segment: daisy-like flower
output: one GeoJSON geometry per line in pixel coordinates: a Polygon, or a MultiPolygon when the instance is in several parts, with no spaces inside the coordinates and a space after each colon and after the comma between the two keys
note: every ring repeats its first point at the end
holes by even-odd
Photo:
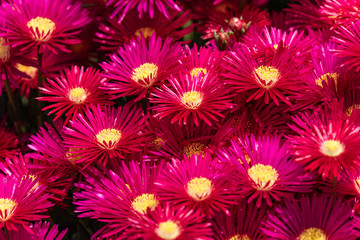
{"type": "Polygon", "coordinates": [[[130,44],[120,48],[117,54],[113,54],[110,58],[110,62],[105,62],[100,64],[104,71],[103,76],[109,78],[110,82],[105,85],[105,88],[112,97],[113,99],[126,96],[139,96],[134,100],[137,101],[147,96],[148,92],[152,91],[154,86],[162,84],[170,75],[178,72],[180,65],[178,62],[182,56],[182,49],[180,43],[171,44],[171,38],[168,38],[164,41],[159,37],[154,34],[146,40],[144,37],[139,37],[135,40],[131,40],[130,44]]]}
{"type": "Polygon", "coordinates": [[[70,51],[65,47],[70,44],[77,44],[81,41],[74,36],[79,33],[83,27],[91,21],[86,11],[80,7],[80,3],[71,4],[71,0],[54,0],[50,2],[47,0],[12,0],[3,3],[0,9],[0,19],[6,23],[0,28],[3,33],[0,33],[0,37],[7,37],[12,47],[20,46],[22,51],[26,49],[32,49],[40,47],[40,53],[46,48],[56,53],[70,51]]]}
{"type": "Polygon", "coordinates": [[[224,118],[222,111],[232,108],[231,100],[232,96],[229,92],[219,80],[218,76],[211,76],[210,73],[204,74],[197,74],[193,76],[189,74],[180,74],[179,77],[171,77],[169,81],[171,85],[169,87],[164,85],[151,94],[154,96],[149,100],[154,104],[153,108],[156,113],[153,115],[162,118],[168,116],[172,118],[170,123],[178,122],[185,125],[191,118],[198,127],[201,119],[207,124],[211,126],[213,121],[217,122],[220,118],[224,118]]]}
{"type": "Polygon", "coordinates": [[[48,201],[49,195],[43,193],[46,187],[38,184],[37,180],[35,180],[30,176],[26,176],[20,179],[12,176],[6,176],[0,175],[0,228],[5,227],[8,231],[13,230],[17,231],[20,225],[22,226],[31,233],[32,231],[28,226],[30,221],[38,221],[49,216],[41,214],[47,211],[47,208],[51,207],[53,204],[48,201]]]}
{"type": "MultiPolygon", "coordinates": [[[[34,240],[62,240],[65,236],[67,229],[63,231],[60,232],[58,229],[58,225],[54,224],[51,228],[51,226],[49,222],[37,222],[34,224],[32,224],[27,227],[34,233],[30,234],[24,227],[20,227],[17,231],[10,231],[8,232],[9,236],[10,239],[17,240],[23,239],[34,240]]],[[[6,239],[6,234],[2,231],[0,231],[0,239],[6,239]]]]}
{"type": "Polygon", "coordinates": [[[163,14],[160,13],[158,9],[155,9],[155,13],[153,19],[147,14],[145,14],[140,21],[136,10],[131,10],[120,24],[118,23],[117,19],[108,18],[106,22],[100,23],[98,32],[94,35],[96,35],[95,41],[100,43],[100,50],[115,52],[124,44],[129,44],[131,40],[141,36],[148,38],[155,34],[165,40],[168,36],[174,41],[179,40],[193,30],[192,24],[186,27],[182,28],[191,18],[191,13],[189,9],[180,14],[175,10],[169,8],[169,19],[165,18],[163,14]]]}
{"type": "Polygon", "coordinates": [[[202,213],[198,210],[191,210],[183,206],[181,207],[172,207],[168,204],[163,204],[158,206],[155,210],[146,215],[142,215],[141,218],[129,218],[135,228],[129,230],[129,239],[161,240],[184,240],[189,239],[208,240],[213,239],[213,234],[211,230],[211,223],[205,222],[202,213]]]}
{"type": "Polygon", "coordinates": [[[235,206],[230,209],[230,215],[223,213],[215,214],[214,219],[213,228],[216,239],[223,240],[249,240],[264,239],[265,237],[263,233],[260,228],[262,225],[262,221],[264,220],[266,207],[257,208],[253,203],[248,204],[246,201],[241,201],[239,205],[235,206]]]}
{"type": "Polygon", "coordinates": [[[141,146],[147,138],[147,134],[143,132],[147,124],[146,118],[141,110],[134,106],[127,106],[115,108],[106,106],[102,109],[99,105],[93,107],[87,108],[84,115],[79,115],[75,121],[70,121],[71,127],[64,127],[64,142],[66,147],[73,149],[72,153],[82,157],[74,161],[77,163],[84,163],[88,165],[95,162],[105,165],[109,159],[120,158],[124,158],[123,153],[139,152],[142,150],[141,146]]]}
{"type": "Polygon", "coordinates": [[[83,114],[87,106],[89,106],[93,104],[106,105],[112,104],[112,102],[107,100],[109,97],[101,87],[105,85],[106,80],[100,76],[100,71],[90,67],[84,70],[84,67],[72,66],[71,68],[67,69],[58,77],[53,80],[48,79],[40,89],[43,95],[37,100],[54,103],[43,108],[43,110],[53,109],[49,113],[49,115],[55,113],[55,120],[65,113],[66,117],[64,124],[66,124],[70,119],[74,121],[79,113],[83,114]]]}
{"type": "Polygon", "coordinates": [[[8,157],[9,158],[13,157],[19,150],[18,148],[19,146],[19,141],[15,133],[13,132],[8,131],[2,126],[3,124],[4,123],[0,124],[0,137],[1,135],[0,142],[0,160],[3,160],[8,157]]]}
{"type": "Polygon", "coordinates": [[[136,8],[139,13],[139,18],[142,20],[143,13],[149,13],[150,18],[154,18],[155,8],[157,8],[160,12],[162,14],[168,19],[170,18],[168,8],[173,9],[179,12],[181,11],[181,9],[174,0],[156,0],[149,2],[146,0],[124,0],[126,1],[118,0],[108,0],[107,3],[107,7],[113,8],[110,18],[115,18],[113,17],[118,16],[118,22],[120,23],[124,18],[129,11],[136,8]]]}
{"type": "Polygon", "coordinates": [[[132,216],[137,218],[154,210],[160,202],[158,197],[155,192],[155,188],[154,183],[158,178],[164,166],[164,162],[160,162],[159,165],[150,166],[149,164],[143,162],[141,166],[136,161],[130,161],[128,165],[122,160],[121,167],[114,172],[111,170],[105,172],[105,175],[99,174],[96,169],[90,169],[90,173],[85,174],[85,182],[81,182],[75,185],[83,190],[74,194],[74,202],[77,206],[76,212],[82,213],[78,217],[87,217],[94,218],[102,222],[108,223],[93,236],[94,237],[100,234],[104,238],[115,234],[122,233],[126,230],[133,227],[128,218],[132,216]]]}
{"type": "Polygon", "coordinates": [[[323,178],[328,178],[332,179],[333,177],[340,178],[340,172],[342,167],[351,173],[355,173],[360,165],[360,149],[357,147],[360,143],[360,127],[350,118],[346,118],[342,110],[333,104],[329,107],[323,108],[303,113],[293,117],[295,124],[291,125],[292,129],[298,134],[294,136],[289,136],[292,143],[292,154],[295,158],[295,161],[304,165],[305,170],[317,171],[321,174],[323,178]]]}
{"type": "Polygon", "coordinates": [[[336,31],[336,35],[333,38],[338,47],[333,49],[333,51],[337,57],[344,57],[345,59],[343,66],[348,66],[357,70],[355,71],[359,71],[360,67],[360,20],[352,22],[344,26],[339,27],[336,31]]]}
{"type": "Polygon", "coordinates": [[[303,88],[302,75],[306,74],[299,71],[293,61],[290,61],[292,54],[292,50],[287,48],[280,43],[272,59],[270,60],[261,61],[253,58],[248,48],[243,45],[239,45],[234,51],[230,52],[224,59],[225,60],[223,66],[226,70],[223,75],[226,83],[233,87],[238,92],[246,92],[250,95],[246,101],[256,100],[260,98],[264,98],[264,102],[267,104],[272,100],[279,106],[279,99],[289,105],[292,105],[287,96],[296,96],[303,88]]]}
{"type": "Polygon", "coordinates": [[[360,2],[357,0],[325,0],[321,6],[320,10],[321,14],[322,12],[323,18],[330,20],[333,24],[332,28],[335,28],[340,25],[344,26],[350,23],[355,21],[360,20],[360,2]]]}
{"type": "Polygon", "coordinates": [[[279,202],[286,198],[292,198],[295,193],[302,193],[311,192],[313,175],[304,174],[304,169],[293,161],[290,154],[289,144],[287,142],[281,143],[281,138],[278,136],[271,137],[267,136],[262,137],[257,140],[252,134],[250,138],[246,137],[240,144],[232,140],[232,147],[219,153],[219,157],[221,161],[231,163],[237,172],[233,176],[234,181],[238,183],[238,191],[241,196],[247,198],[248,203],[256,200],[256,206],[259,208],[264,200],[268,206],[272,206],[275,202],[279,202]]]}
{"type": "Polygon", "coordinates": [[[300,201],[285,199],[285,206],[279,206],[276,208],[274,213],[269,214],[264,226],[263,230],[265,234],[272,239],[285,240],[293,239],[302,240],[314,239],[321,240],[330,240],[347,239],[352,240],[356,239],[356,234],[352,221],[350,220],[351,212],[351,205],[342,203],[342,199],[338,198],[335,202],[332,197],[328,197],[324,195],[320,196],[314,195],[313,197],[301,196],[300,201]]]}
{"type": "Polygon", "coordinates": [[[207,154],[203,157],[197,154],[189,158],[186,157],[181,161],[177,159],[173,159],[172,164],[169,163],[167,170],[163,172],[156,184],[158,190],[157,193],[161,201],[168,202],[174,206],[185,206],[194,209],[199,209],[209,217],[213,216],[216,211],[222,211],[228,213],[228,209],[231,205],[237,203],[238,195],[238,191],[235,190],[234,183],[226,177],[231,173],[231,169],[224,168],[222,172],[217,172],[212,167],[212,160],[209,154],[207,154]]]}

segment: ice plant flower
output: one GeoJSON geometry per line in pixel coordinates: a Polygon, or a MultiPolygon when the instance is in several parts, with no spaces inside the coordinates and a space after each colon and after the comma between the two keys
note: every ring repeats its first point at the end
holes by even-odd
{"type": "Polygon", "coordinates": [[[299,200],[293,200],[285,199],[285,205],[276,207],[274,213],[269,214],[264,226],[262,229],[267,236],[272,239],[285,240],[293,239],[302,240],[314,239],[319,240],[328,240],[347,239],[352,240],[356,239],[356,232],[351,219],[350,221],[351,211],[351,205],[343,203],[340,197],[336,201],[331,197],[324,195],[319,196],[315,195],[313,197],[303,196],[299,200]]]}
{"type": "Polygon", "coordinates": [[[45,0],[12,0],[3,3],[0,9],[0,19],[6,23],[0,27],[0,37],[7,37],[12,47],[20,46],[22,50],[29,49],[35,49],[39,47],[42,54],[44,47],[56,53],[69,52],[66,45],[80,43],[80,40],[75,37],[83,27],[91,21],[86,10],[82,9],[79,3],[72,4],[70,0],[55,0],[51,1],[45,0]]]}
{"type": "Polygon", "coordinates": [[[296,193],[302,193],[311,192],[311,188],[314,183],[312,175],[304,174],[304,169],[299,165],[291,158],[289,144],[286,142],[282,143],[279,136],[270,137],[266,136],[262,137],[257,140],[253,135],[246,137],[240,144],[236,141],[232,141],[232,145],[229,150],[225,150],[219,153],[220,161],[227,162],[232,165],[236,172],[233,176],[233,180],[238,183],[239,192],[240,196],[247,198],[248,203],[255,201],[258,209],[264,200],[268,206],[273,206],[274,202],[279,202],[286,198],[293,198],[296,193]]]}
{"type": "Polygon", "coordinates": [[[136,9],[132,9],[126,16],[123,21],[119,24],[116,18],[109,18],[104,22],[100,23],[99,29],[95,35],[97,37],[93,40],[100,44],[100,50],[115,52],[124,44],[129,44],[131,40],[135,39],[142,36],[145,38],[149,38],[154,34],[159,37],[161,37],[163,41],[169,36],[174,41],[181,40],[181,38],[190,33],[193,29],[193,25],[183,26],[191,19],[191,13],[189,9],[180,14],[175,10],[169,8],[169,20],[155,8],[155,13],[153,19],[147,14],[145,14],[140,21],[136,9]]]}
{"type": "Polygon", "coordinates": [[[189,239],[208,240],[213,239],[213,234],[210,227],[211,223],[204,221],[204,215],[198,210],[192,210],[183,206],[179,207],[172,207],[168,204],[163,204],[156,207],[153,211],[146,215],[142,215],[141,218],[129,218],[135,228],[130,230],[129,239],[141,239],[164,240],[176,240],[174,239],[182,240],[189,239]]]}
{"type": "Polygon", "coordinates": [[[178,122],[185,125],[191,118],[198,127],[200,119],[210,126],[215,122],[219,121],[219,118],[223,118],[224,116],[221,112],[226,110],[232,108],[231,98],[232,96],[219,79],[218,76],[212,76],[208,73],[204,75],[198,75],[182,74],[178,77],[171,77],[169,81],[171,85],[169,86],[164,85],[152,93],[153,97],[149,100],[154,104],[153,108],[155,112],[154,116],[162,118],[169,116],[172,118],[170,123],[178,122]]]}
{"type": "Polygon", "coordinates": [[[119,170],[113,171],[106,171],[104,175],[97,173],[96,169],[90,170],[90,173],[85,175],[85,182],[81,182],[75,185],[83,190],[74,194],[74,204],[78,206],[75,212],[81,213],[78,217],[90,217],[108,223],[96,233],[95,236],[100,235],[103,237],[111,236],[118,233],[122,233],[132,227],[129,217],[133,216],[137,218],[154,210],[160,202],[159,197],[156,195],[154,183],[158,178],[164,166],[164,162],[160,162],[159,165],[152,166],[143,162],[140,167],[139,162],[130,161],[128,165],[122,160],[119,170]]]}
{"type": "Polygon", "coordinates": [[[20,179],[13,176],[6,176],[0,175],[0,228],[5,228],[8,230],[18,230],[19,225],[23,227],[32,234],[32,230],[28,227],[31,221],[37,221],[49,217],[42,213],[48,211],[46,210],[54,204],[48,201],[49,194],[44,194],[45,186],[38,185],[36,180],[30,176],[26,176],[20,179]]]}
{"type": "Polygon", "coordinates": [[[142,132],[147,125],[146,118],[141,110],[134,106],[126,105],[127,106],[117,108],[106,106],[102,108],[98,105],[86,109],[84,115],[79,114],[76,120],[70,121],[71,127],[64,127],[64,142],[66,147],[73,150],[73,154],[81,156],[81,158],[74,161],[77,163],[82,163],[89,165],[94,162],[105,165],[109,159],[124,158],[124,153],[139,152],[142,150],[141,146],[147,138],[146,133],[142,132]]]}
{"type": "Polygon", "coordinates": [[[161,201],[168,202],[174,206],[185,206],[194,209],[199,209],[209,217],[213,216],[217,210],[228,213],[228,209],[231,204],[236,204],[238,193],[234,187],[234,183],[225,176],[231,172],[230,169],[224,169],[223,172],[217,173],[215,171],[211,166],[212,160],[209,154],[203,156],[196,154],[189,158],[186,157],[181,161],[177,159],[173,159],[172,163],[169,163],[167,170],[163,172],[159,179],[155,184],[158,190],[157,193],[161,201]]]}
{"type": "Polygon", "coordinates": [[[100,71],[90,67],[84,70],[84,67],[73,66],[64,70],[59,77],[57,77],[53,80],[49,79],[43,85],[40,90],[44,96],[38,98],[38,100],[53,103],[43,108],[43,111],[51,109],[48,115],[55,114],[55,120],[63,114],[67,115],[64,124],[66,124],[70,119],[74,121],[79,113],[83,114],[87,106],[98,104],[101,105],[110,105],[114,103],[107,100],[109,97],[102,88],[107,80],[100,76],[100,71]]]}
{"type": "Polygon", "coordinates": [[[288,137],[292,143],[291,153],[295,157],[295,161],[303,165],[305,170],[316,171],[324,178],[328,178],[332,179],[333,177],[340,178],[340,172],[342,168],[352,173],[356,172],[360,164],[360,149],[357,147],[360,143],[360,127],[350,118],[345,118],[342,108],[339,112],[338,107],[327,107],[310,111],[293,116],[294,123],[290,126],[298,135],[288,137]]]}
{"type": "Polygon", "coordinates": [[[230,215],[223,213],[216,214],[214,217],[213,224],[214,234],[216,237],[216,239],[223,240],[247,240],[264,239],[265,236],[261,230],[262,222],[265,218],[266,207],[264,206],[259,209],[256,207],[254,203],[249,204],[245,201],[241,201],[237,206],[231,207],[230,211],[230,215]]]}
{"type": "Polygon", "coordinates": [[[144,13],[149,13],[150,18],[154,18],[155,8],[156,8],[161,12],[158,14],[162,14],[168,19],[170,18],[169,14],[168,9],[173,9],[179,12],[181,11],[181,9],[174,0],[156,0],[149,2],[146,0],[128,0],[124,1],[114,0],[107,1],[107,7],[113,8],[110,18],[117,16],[119,24],[124,18],[129,11],[136,8],[139,13],[139,18],[141,19],[144,13]]]}
{"type": "Polygon", "coordinates": [[[10,158],[13,156],[19,151],[18,146],[19,148],[19,141],[15,133],[7,130],[2,125],[4,124],[0,124],[0,156],[0,160],[3,160],[8,157],[10,158]]]}
{"type": "MultiPolygon", "coordinates": [[[[60,232],[58,229],[58,225],[54,224],[51,228],[50,222],[37,222],[34,224],[32,224],[27,227],[33,232],[33,234],[29,233],[24,227],[20,227],[17,231],[10,231],[8,232],[10,240],[11,239],[18,240],[22,239],[37,240],[62,240],[65,236],[67,229],[63,231],[60,232]]],[[[6,239],[6,234],[2,231],[0,231],[0,239],[6,239]]]]}
{"type": "Polygon", "coordinates": [[[117,53],[110,56],[110,61],[99,64],[104,70],[103,76],[108,78],[111,80],[104,87],[113,99],[126,96],[137,96],[136,101],[138,101],[147,96],[148,92],[153,91],[154,86],[161,85],[170,75],[178,72],[180,65],[178,62],[182,56],[182,50],[179,42],[172,45],[170,37],[164,41],[159,37],[154,34],[146,40],[144,37],[139,37],[135,40],[131,40],[130,43],[120,48],[117,53]]]}
{"type": "Polygon", "coordinates": [[[332,28],[335,28],[339,26],[345,26],[350,23],[355,21],[360,20],[360,5],[359,1],[355,0],[325,0],[321,6],[320,11],[323,16],[321,17],[332,22],[332,28]]]}
{"type": "Polygon", "coordinates": [[[302,74],[296,67],[296,64],[290,61],[292,54],[292,50],[282,45],[284,44],[279,44],[275,54],[271,60],[265,60],[265,62],[253,58],[248,48],[242,45],[239,45],[225,57],[223,66],[225,69],[223,76],[225,78],[225,82],[234,88],[238,92],[245,92],[249,94],[249,96],[246,101],[256,100],[262,98],[267,105],[270,101],[274,101],[279,106],[279,99],[289,105],[292,105],[288,98],[290,96],[295,96],[303,89],[302,74]]]}

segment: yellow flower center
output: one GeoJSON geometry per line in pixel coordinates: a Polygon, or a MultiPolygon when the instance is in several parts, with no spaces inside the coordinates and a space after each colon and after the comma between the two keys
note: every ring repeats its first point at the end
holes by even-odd
{"type": "Polygon", "coordinates": [[[159,223],[158,227],[155,230],[155,234],[156,232],[157,236],[164,240],[171,240],[175,239],[181,234],[181,230],[178,224],[170,220],[167,220],[169,221],[159,223]]]}
{"type": "Polygon", "coordinates": [[[69,95],[69,99],[73,102],[77,104],[81,104],[82,103],[86,100],[87,96],[85,89],[81,87],[78,87],[71,89],[69,95]]]}
{"type": "Polygon", "coordinates": [[[142,194],[134,199],[131,204],[133,209],[139,213],[142,214],[146,214],[149,207],[152,212],[155,209],[159,203],[154,194],[142,194]]]}
{"type": "Polygon", "coordinates": [[[134,35],[140,37],[141,37],[141,33],[142,33],[145,39],[152,36],[155,31],[156,30],[150,27],[143,27],[145,28],[141,28],[136,30],[134,35]]]}
{"type": "Polygon", "coordinates": [[[236,235],[228,239],[231,240],[251,240],[246,234],[244,235],[236,235]]]}
{"type": "Polygon", "coordinates": [[[257,68],[256,67],[255,71],[257,78],[259,84],[263,87],[267,89],[271,88],[279,79],[280,78],[280,74],[279,70],[273,67],[269,66],[261,66],[257,68]],[[265,85],[264,83],[265,81],[265,85]]]}
{"type": "Polygon", "coordinates": [[[67,159],[72,163],[73,163],[78,160],[82,158],[78,153],[74,153],[76,152],[81,149],[79,148],[69,148],[69,149],[66,154],[67,159]]]}
{"type": "Polygon", "coordinates": [[[17,205],[17,203],[16,203],[10,199],[6,198],[0,198],[0,209],[1,213],[0,217],[0,221],[4,222],[8,220],[12,215],[17,205]]]}
{"type": "Polygon", "coordinates": [[[132,75],[131,79],[140,85],[144,87],[150,87],[156,80],[158,72],[158,68],[155,64],[151,63],[145,63],[134,69],[132,75]]]}
{"type": "Polygon", "coordinates": [[[205,145],[199,142],[193,142],[195,143],[190,143],[186,146],[185,146],[183,151],[185,155],[189,158],[194,155],[196,154],[204,156],[205,150],[204,152],[205,145]]]}
{"type": "Polygon", "coordinates": [[[277,172],[273,167],[269,165],[264,165],[259,163],[249,168],[248,173],[249,177],[254,181],[257,186],[258,191],[259,190],[267,190],[271,188],[277,180],[279,176],[277,172]]]}
{"type": "Polygon", "coordinates": [[[188,182],[187,187],[187,192],[193,199],[197,201],[201,201],[207,199],[210,195],[212,191],[212,183],[209,179],[201,177],[199,177],[201,178],[195,177],[188,182]]]}
{"type": "Polygon", "coordinates": [[[193,68],[190,72],[191,76],[194,77],[199,75],[200,74],[206,75],[207,73],[207,69],[203,68],[193,68]]]}
{"type": "Polygon", "coordinates": [[[109,129],[104,129],[99,132],[96,136],[97,141],[102,144],[103,144],[104,141],[108,147],[106,148],[111,149],[113,148],[116,143],[118,143],[121,138],[121,134],[119,130],[115,129],[113,129],[107,128],[109,129]],[[113,146],[110,146],[110,143],[114,144],[113,145],[113,146]]]}
{"type": "Polygon", "coordinates": [[[360,108],[360,104],[355,104],[349,107],[345,110],[345,114],[350,117],[354,109],[355,110],[359,110],[360,108]]]}
{"type": "Polygon", "coordinates": [[[6,44],[6,40],[4,38],[0,37],[0,58],[2,62],[6,62],[10,57],[10,46],[8,45],[4,45],[5,42],[6,44]]]}
{"type": "Polygon", "coordinates": [[[202,94],[200,92],[194,91],[189,91],[185,93],[184,93],[182,97],[181,96],[181,101],[185,106],[186,108],[191,109],[198,109],[201,104],[203,100],[202,94]]]}
{"type": "Polygon", "coordinates": [[[165,143],[165,142],[161,137],[157,136],[152,142],[156,148],[160,150],[165,143]]]}
{"type": "Polygon", "coordinates": [[[343,153],[344,151],[344,145],[337,140],[327,140],[325,141],[324,141],[320,148],[320,151],[325,155],[331,157],[336,157],[343,153]]]}
{"type": "Polygon", "coordinates": [[[324,74],[317,79],[315,80],[316,84],[320,86],[321,87],[323,87],[322,82],[323,81],[327,82],[326,83],[328,82],[328,78],[333,78],[335,82],[336,85],[337,81],[339,75],[336,73],[327,73],[325,74],[324,74]]]}
{"type": "Polygon", "coordinates": [[[311,227],[306,229],[301,233],[299,237],[297,237],[297,240],[327,240],[326,234],[320,229],[319,228],[311,227]]]}
{"type": "Polygon", "coordinates": [[[28,28],[33,30],[33,38],[39,41],[46,41],[50,39],[52,33],[55,29],[55,23],[51,20],[47,18],[39,17],[35,17],[37,18],[32,18],[31,20],[27,22],[27,26],[28,28]]]}
{"type": "Polygon", "coordinates": [[[18,62],[15,66],[18,70],[24,73],[30,77],[30,79],[26,78],[22,78],[25,80],[31,80],[36,78],[37,77],[38,69],[34,67],[30,66],[26,66],[19,63],[18,62]]]}
{"type": "Polygon", "coordinates": [[[358,194],[360,194],[360,176],[355,179],[354,180],[354,184],[356,191],[357,189],[358,194]]]}

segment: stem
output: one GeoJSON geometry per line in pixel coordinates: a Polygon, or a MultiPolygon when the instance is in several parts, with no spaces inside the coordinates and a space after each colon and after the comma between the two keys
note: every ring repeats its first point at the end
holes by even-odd
{"type": "MultiPolygon", "coordinates": [[[[44,54],[40,53],[40,47],[39,45],[38,52],[38,62],[39,66],[38,73],[38,89],[37,96],[40,97],[41,95],[40,88],[42,85],[43,80],[42,75],[42,71],[41,73],[42,65],[43,55],[44,54]]],[[[43,119],[42,110],[42,102],[38,100],[38,115],[37,117],[38,127],[42,126],[44,121],[43,119]]]]}
{"type": "Polygon", "coordinates": [[[10,240],[9,234],[7,229],[8,228],[4,227],[4,232],[7,240],[10,240]]]}
{"type": "Polygon", "coordinates": [[[7,93],[8,98],[13,112],[13,118],[15,129],[18,135],[20,134],[20,127],[18,121],[17,111],[16,107],[15,100],[13,93],[11,90],[9,80],[7,76],[6,77],[5,82],[5,86],[7,93]]]}

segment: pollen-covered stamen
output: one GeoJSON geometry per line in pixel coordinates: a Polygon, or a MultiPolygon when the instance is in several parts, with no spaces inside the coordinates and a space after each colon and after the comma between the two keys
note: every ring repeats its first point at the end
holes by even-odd
{"type": "Polygon", "coordinates": [[[0,58],[2,62],[6,62],[10,57],[10,46],[8,45],[3,45],[7,42],[6,41],[4,38],[0,37],[0,58]]]}
{"type": "Polygon", "coordinates": [[[155,232],[157,235],[159,237],[164,240],[172,240],[177,238],[181,233],[181,229],[179,225],[173,221],[172,220],[168,220],[165,222],[161,222],[155,230],[155,232]]]}
{"type": "Polygon", "coordinates": [[[161,137],[157,136],[156,137],[152,142],[153,144],[156,148],[156,149],[160,150],[163,146],[165,143],[165,142],[161,137]]]}
{"type": "Polygon", "coordinates": [[[37,18],[32,18],[31,20],[27,22],[27,26],[28,28],[33,30],[33,38],[39,41],[46,41],[50,39],[52,33],[55,29],[55,23],[51,20],[47,18],[39,17],[35,17],[37,18]]]}
{"type": "Polygon", "coordinates": [[[0,221],[4,222],[5,221],[9,219],[12,215],[17,205],[17,203],[12,200],[8,198],[0,198],[0,213],[1,211],[0,217],[0,221]]]}
{"type": "Polygon", "coordinates": [[[189,158],[194,155],[196,154],[204,156],[205,152],[205,150],[204,152],[206,146],[203,144],[199,142],[192,142],[194,143],[190,143],[184,147],[183,153],[189,158]]]}
{"type": "Polygon", "coordinates": [[[155,31],[156,30],[150,27],[145,27],[143,28],[137,29],[134,34],[136,36],[141,37],[141,32],[142,34],[143,35],[145,39],[152,36],[154,33],[155,31]]]}
{"type": "Polygon", "coordinates": [[[324,87],[323,86],[322,82],[325,81],[327,84],[329,78],[333,78],[335,83],[336,84],[337,84],[337,80],[339,75],[337,74],[339,73],[327,73],[320,76],[320,77],[315,80],[316,84],[320,86],[320,87],[324,87]]]}
{"type": "Polygon", "coordinates": [[[158,66],[152,63],[145,63],[134,69],[132,75],[131,79],[140,85],[144,87],[150,87],[156,80],[158,72],[158,66]]]}
{"type": "Polygon", "coordinates": [[[319,229],[320,228],[311,227],[306,229],[301,233],[299,237],[297,237],[297,240],[327,240],[326,234],[325,234],[323,230],[319,229]]]}
{"type": "Polygon", "coordinates": [[[336,157],[343,153],[344,151],[344,146],[340,141],[336,140],[327,140],[323,142],[320,148],[320,151],[325,155],[331,157],[336,157]]]}
{"type": "Polygon", "coordinates": [[[349,107],[344,111],[346,115],[350,117],[353,111],[355,110],[359,110],[360,108],[360,104],[355,104],[349,107]]]}
{"type": "Polygon", "coordinates": [[[116,129],[107,128],[100,131],[96,136],[97,141],[102,144],[105,142],[107,146],[106,148],[110,150],[115,146],[115,144],[119,142],[122,136],[120,131],[116,129]],[[110,144],[111,143],[113,144],[110,144]]]}
{"type": "Polygon", "coordinates": [[[80,87],[76,87],[76,88],[71,89],[68,96],[71,101],[77,104],[81,104],[82,103],[86,100],[87,96],[87,94],[84,88],[80,87]]]}
{"type": "Polygon", "coordinates": [[[242,235],[238,235],[240,234],[236,235],[228,239],[229,240],[251,240],[250,237],[249,238],[246,234],[242,235]]]}
{"type": "Polygon", "coordinates": [[[248,170],[248,174],[250,178],[254,181],[257,186],[258,191],[259,190],[267,190],[271,188],[277,180],[279,176],[278,172],[273,167],[269,165],[264,165],[259,163],[254,165],[248,170]]]}
{"type": "Polygon", "coordinates": [[[132,208],[137,212],[141,214],[146,214],[148,209],[148,208],[152,211],[156,208],[159,203],[154,194],[142,194],[134,199],[131,204],[132,208]]]}
{"type": "Polygon", "coordinates": [[[19,63],[18,62],[15,66],[18,70],[24,73],[30,77],[31,78],[24,78],[22,79],[29,80],[36,79],[37,81],[36,77],[37,78],[38,69],[34,67],[30,66],[26,66],[19,63]]]}
{"type": "Polygon", "coordinates": [[[206,75],[207,73],[207,69],[203,68],[193,68],[190,72],[191,76],[194,77],[199,75],[200,74],[206,75]]]}
{"type": "Polygon", "coordinates": [[[203,100],[203,97],[201,93],[197,91],[189,91],[185,93],[184,93],[182,97],[181,96],[181,101],[184,105],[186,108],[191,109],[198,109],[201,104],[203,100]]]}
{"type": "Polygon", "coordinates": [[[279,81],[280,77],[280,73],[279,70],[273,67],[269,66],[261,66],[257,68],[256,67],[255,72],[256,78],[259,84],[263,87],[267,89],[271,88],[275,83],[279,81]]]}
{"type": "Polygon", "coordinates": [[[82,158],[77,152],[82,149],[78,148],[69,148],[69,149],[66,153],[66,158],[72,163],[73,163],[82,158]]]}
{"type": "Polygon", "coordinates": [[[355,189],[356,189],[359,194],[360,194],[360,176],[358,177],[356,179],[355,178],[353,182],[354,182],[355,189]]]}
{"type": "Polygon", "coordinates": [[[212,181],[206,178],[202,177],[196,177],[192,179],[187,183],[187,192],[194,200],[198,201],[202,201],[206,199],[210,196],[211,193],[213,188],[212,183],[212,181]]]}

